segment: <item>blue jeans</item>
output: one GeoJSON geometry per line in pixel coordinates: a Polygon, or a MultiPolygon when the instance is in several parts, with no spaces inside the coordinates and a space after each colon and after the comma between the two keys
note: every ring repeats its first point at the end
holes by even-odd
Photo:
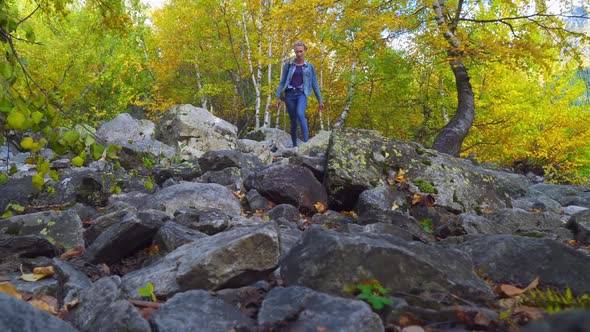
{"type": "Polygon", "coordinates": [[[287,90],[285,93],[285,102],[286,106],[289,116],[291,124],[291,135],[293,146],[296,147],[297,145],[297,127],[298,121],[300,124],[304,143],[308,141],[308,127],[305,115],[305,112],[307,104],[307,97],[302,91],[297,89],[287,90]]]}

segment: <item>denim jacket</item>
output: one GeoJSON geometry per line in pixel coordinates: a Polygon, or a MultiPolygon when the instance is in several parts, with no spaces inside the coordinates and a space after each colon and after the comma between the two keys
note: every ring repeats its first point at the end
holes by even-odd
{"type": "MultiPolygon", "coordinates": [[[[312,88],[319,103],[322,103],[322,98],[317,80],[315,69],[311,63],[305,61],[303,65],[303,82],[304,92],[307,97],[311,96],[312,88]]],[[[284,64],[282,71],[282,77],[277,90],[276,97],[280,98],[281,94],[286,90],[292,78],[294,72],[296,68],[295,60],[291,60],[284,64]]]]}

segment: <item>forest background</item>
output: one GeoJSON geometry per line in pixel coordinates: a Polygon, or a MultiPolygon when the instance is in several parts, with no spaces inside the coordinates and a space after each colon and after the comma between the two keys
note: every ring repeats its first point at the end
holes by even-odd
{"type": "Polygon", "coordinates": [[[286,113],[273,107],[282,64],[293,56],[292,43],[302,39],[309,47],[306,59],[315,65],[327,110],[320,112],[315,98],[311,98],[307,111],[311,134],[331,128],[345,115],[345,126],[379,130],[386,136],[409,139],[431,147],[446,124],[458,115],[473,117],[460,141],[460,156],[543,173],[551,182],[590,183],[590,78],[588,40],[590,3],[586,1],[424,0],[375,1],[367,0],[301,0],[293,1],[171,0],[152,10],[139,0],[0,0],[0,143],[5,144],[14,132],[33,131],[43,133],[45,138],[30,138],[19,146],[34,151],[58,141],[72,143],[53,133],[59,128],[84,123],[95,125],[125,112],[145,114],[154,121],[173,104],[189,103],[199,106],[236,125],[241,133],[260,127],[288,128],[286,113]],[[466,68],[470,78],[457,76],[457,68],[466,68]]]}

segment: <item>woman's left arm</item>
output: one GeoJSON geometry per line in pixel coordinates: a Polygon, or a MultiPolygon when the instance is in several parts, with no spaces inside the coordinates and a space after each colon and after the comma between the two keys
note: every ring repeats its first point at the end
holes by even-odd
{"type": "Polygon", "coordinates": [[[312,72],[312,88],[317,99],[321,109],[325,108],[324,107],[324,106],[317,78],[314,66],[313,65],[311,66],[312,72]]]}

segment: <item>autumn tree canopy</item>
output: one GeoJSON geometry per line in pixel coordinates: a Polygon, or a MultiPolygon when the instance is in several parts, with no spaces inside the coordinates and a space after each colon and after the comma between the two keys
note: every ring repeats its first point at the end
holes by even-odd
{"type": "Polygon", "coordinates": [[[338,121],[347,126],[379,130],[385,135],[414,140],[450,154],[542,171],[556,180],[582,181],[587,172],[589,132],[584,125],[588,121],[587,1],[445,1],[351,1],[347,0],[253,1],[170,0],[161,8],[150,10],[138,0],[49,1],[43,0],[0,0],[0,43],[3,52],[0,68],[0,144],[16,132],[31,131],[45,134],[26,147],[36,150],[46,145],[58,145],[59,137],[50,133],[61,127],[71,128],[83,122],[93,125],[123,112],[142,110],[155,119],[172,104],[189,103],[202,107],[237,125],[242,132],[263,126],[286,128],[284,110],[272,107],[282,64],[292,56],[291,45],[299,39],[309,44],[307,59],[315,65],[327,108],[322,114],[315,100],[310,100],[308,115],[311,132],[333,127],[338,121]]]}

